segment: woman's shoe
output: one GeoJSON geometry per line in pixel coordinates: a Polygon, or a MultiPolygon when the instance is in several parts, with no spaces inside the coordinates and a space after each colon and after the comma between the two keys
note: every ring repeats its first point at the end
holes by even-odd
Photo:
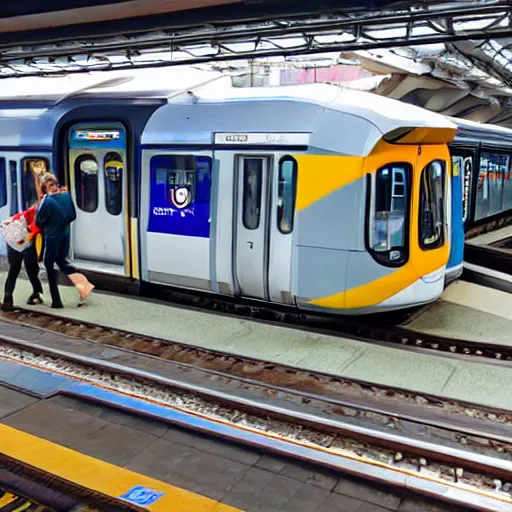
{"type": "Polygon", "coordinates": [[[33,293],[29,298],[27,302],[28,305],[38,305],[43,304],[44,300],[42,294],[40,293],[33,293]]]}
{"type": "Polygon", "coordinates": [[[68,276],[78,290],[80,294],[80,301],[79,305],[82,305],[87,297],[93,290],[95,287],[87,279],[83,274],[79,273],[75,273],[68,276]]]}
{"type": "Polygon", "coordinates": [[[51,308],[56,309],[63,309],[64,307],[62,303],[52,303],[51,308]]]}
{"type": "Polygon", "coordinates": [[[15,310],[13,303],[13,299],[12,296],[6,296],[1,306],[0,307],[1,311],[6,312],[14,312],[15,310]]]}

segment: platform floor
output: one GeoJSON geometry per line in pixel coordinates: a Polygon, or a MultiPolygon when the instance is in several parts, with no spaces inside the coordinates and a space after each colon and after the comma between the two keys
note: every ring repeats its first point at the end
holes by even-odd
{"type": "Polygon", "coordinates": [[[484,286],[460,280],[448,286],[440,300],[426,307],[413,321],[408,323],[407,327],[418,331],[440,336],[457,338],[508,345],[512,345],[512,294],[484,286]]]}
{"type": "MultiPolygon", "coordinates": [[[[386,346],[340,338],[233,317],[171,306],[165,303],[96,292],[88,300],[88,305],[77,309],[77,291],[70,287],[62,287],[63,300],[66,306],[64,310],[51,310],[45,305],[33,308],[60,315],[175,341],[292,366],[303,369],[331,373],[340,377],[357,379],[385,386],[391,386],[504,409],[512,410],[512,396],[508,391],[512,386],[512,369],[493,365],[489,360],[479,359],[475,362],[453,358],[448,355],[408,351],[399,346],[386,346]]],[[[441,315],[431,313],[435,308],[456,307],[458,314],[453,315],[453,329],[460,328],[455,337],[469,338],[480,332],[485,336],[486,328],[496,328],[497,322],[502,322],[503,332],[499,341],[512,342],[511,329],[512,323],[498,316],[445,301],[425,310],[416,320],[415,328],[422,330],[436,329],[441,315]]],[[[15,300],[22,304],[30,292],[27,281],[19,280],[15,294],[15,300]]],[[[469,285],[465,288],[477,294],[481,292],[480,287],[469,285]]],[[[444,317],[447,323],[452,317],[449,311],[444,317]]],[[[489,336],[486,341],[497,341],[489,336]]],[[[454,295],[449,288],[446,293],[454,295]]]]}
{"type": "Polygon", "coordinates": [[[167,424],[105,406],[60,395],[40,399],[0,385],[0,452],[58,476],[113,497],[118,497],[134,486],[144,486],[164,495],[147,509],[157,512],[197,512],[202,511],[233,512],[244,510],[248,512],[382,512],[459,511],[464,510],[397,489],[388,488],[365,481],[228,443],[167,424]]]}
{"type": "Polygon", "coordinates": [[[477,245],[488,245],[503,239],[507,238],[512,237],[512,226],[508,226],[477,236],[466,241],[466,243],[477,245]]]}

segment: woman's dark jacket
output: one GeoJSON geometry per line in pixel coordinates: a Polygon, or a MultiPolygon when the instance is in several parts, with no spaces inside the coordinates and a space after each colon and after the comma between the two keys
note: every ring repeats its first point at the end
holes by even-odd
{"type": "Polygon", "coordinates": [[[46,237],[61,236],[67,232],[69,226],[76,218],[76,211],[69,192],[64,192],[45,196],[38,209],[35,221],[37,227],[42,230],[46,237]]]}

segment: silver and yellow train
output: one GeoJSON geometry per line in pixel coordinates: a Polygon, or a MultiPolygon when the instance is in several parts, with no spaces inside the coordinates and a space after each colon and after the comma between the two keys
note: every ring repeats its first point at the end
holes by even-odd
{"type": "Polygon", "coordinates": [[[66,99],[38,98],[37,111],[27,99],[16,105],[18,113],[7,118],[0,98],[0,138],[16,140],[0,145],[0,213],[4,218],[34,201],[33,165],[53,169],[70,188],[78,210],[72,233],[72,256],[77,266],[101,276],[115,276],[138,283],[149,283],[289,305],[306,310],[339,315],[372,313],[400,309],[430,302],[441,296],[450,249],[451,163],[448,144],[455,137],[456,125],[442,116],[380,96],[323,85],[244,89],[214,83],[200,87],[140,87],[141,76],[129,84],[71,94],[66,99]]]}

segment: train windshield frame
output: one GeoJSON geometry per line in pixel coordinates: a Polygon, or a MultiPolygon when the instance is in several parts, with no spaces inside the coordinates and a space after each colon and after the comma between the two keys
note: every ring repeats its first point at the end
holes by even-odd
{"type": "Polygon", "coordinates": [[[367,175],[367,212],[366,241],[367,250],[377,262],[383,265],[395,267],[404,265],[409,260],[409,232],[413,166],[406,162],[392,162],[384,165],[375,172],[367,175]]]}

